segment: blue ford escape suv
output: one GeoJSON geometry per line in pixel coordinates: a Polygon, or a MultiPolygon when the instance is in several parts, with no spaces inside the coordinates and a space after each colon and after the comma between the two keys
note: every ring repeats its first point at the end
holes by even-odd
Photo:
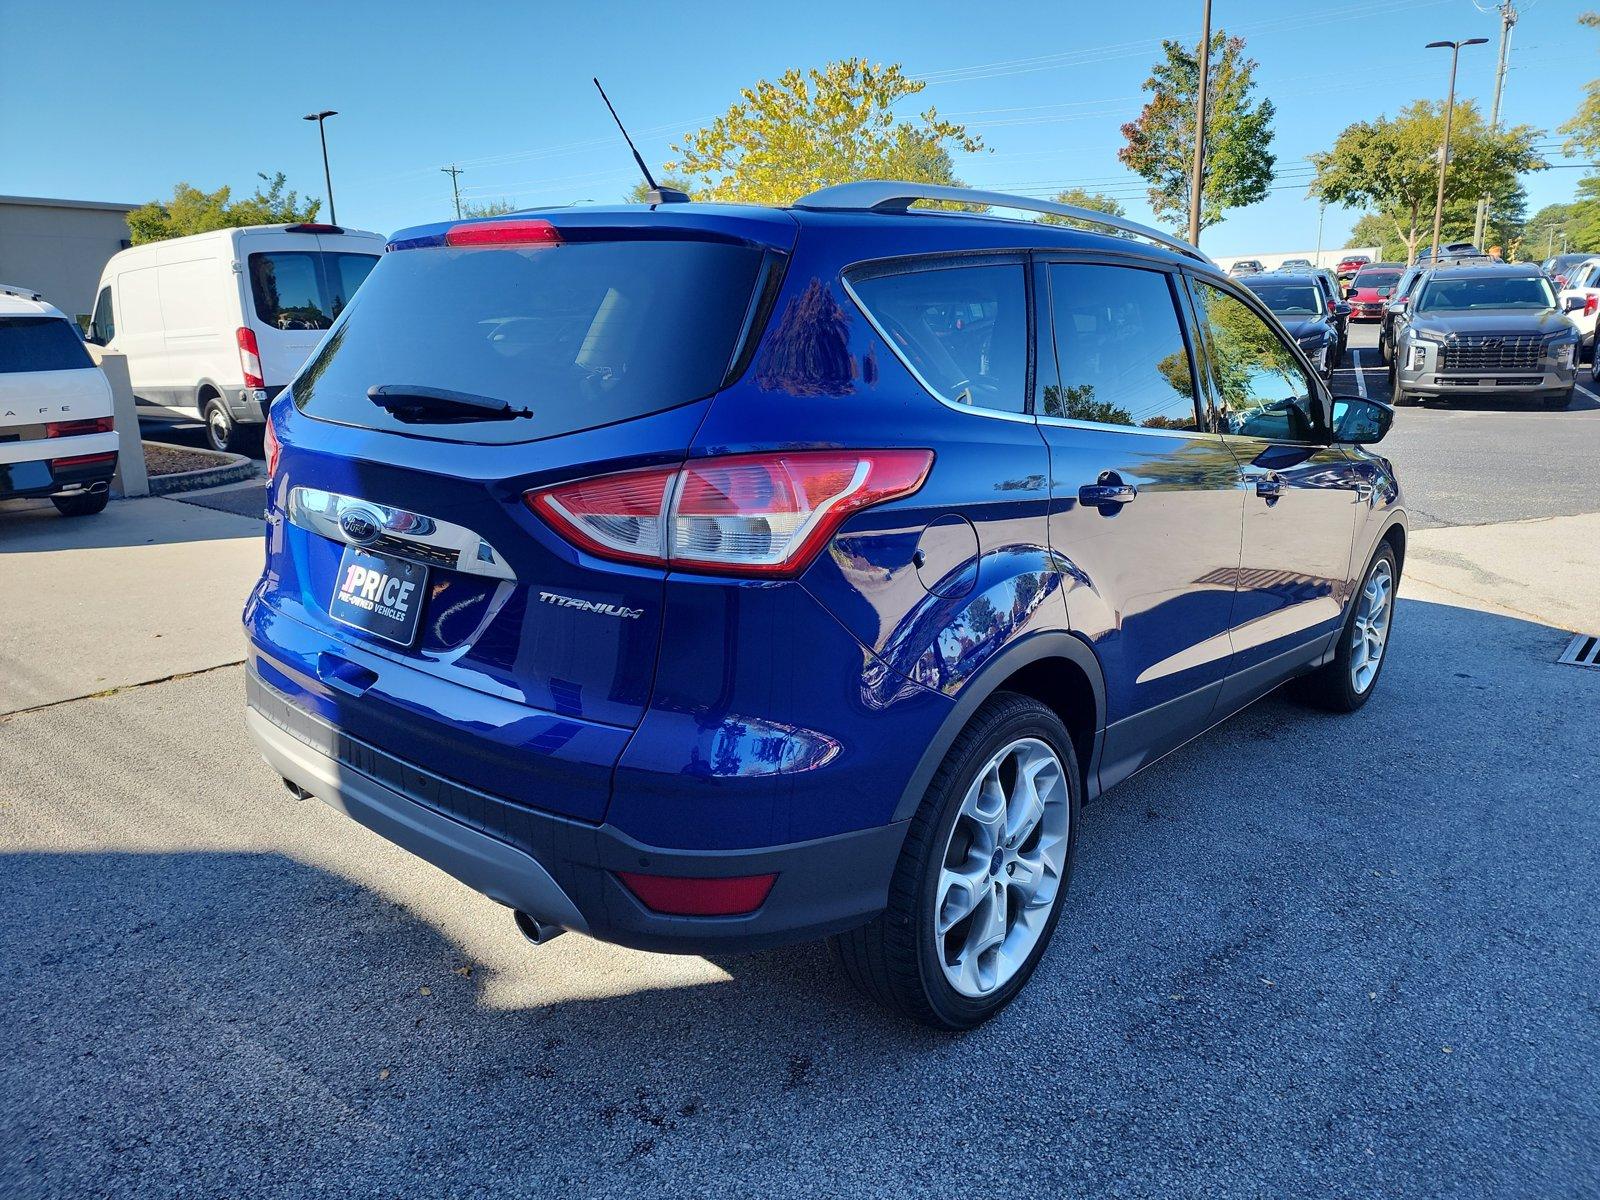
{"type": "Polygon", "coordinates": [[[717,952],[831,935],[849,977],[892,1008],[944,1028],[973,1026],[1014,998],[1045,951],[1070,879],[1082,804],[1286,680],[1332,710],[1357,710],[1371,694],[1383,662],[1407,534],[1391,465],[1363,448],[1388,430],[1388,406],[1330,396],[1316,370],[1258,299],[1181,241],[1098,213],[957,189],[870,181],[823,190],[785,210],[688,204],[562,210],[426,226],[400,234],[270,415],[267,565],[247,604],[249,725],[269,763],[298,795],[311,794],[509,907],[535,942],[567,929],[654,951],[717,952]],[[911,206],[920,199],[1049,211],[1111,232],[911,206]]]}

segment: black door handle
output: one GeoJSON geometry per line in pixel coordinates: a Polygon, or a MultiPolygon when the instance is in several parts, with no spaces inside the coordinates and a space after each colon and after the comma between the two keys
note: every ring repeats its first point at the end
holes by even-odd
{"type": "Polygon", "coordinates": [[[1086,506],[1119,506],[1135,499],[1138,493],[1135,485],[1124,483],[1117,473],[1110,471],[1102,472],[1095,484],[1081,486],[1078,493],[1079,502],[1086,506]]]}

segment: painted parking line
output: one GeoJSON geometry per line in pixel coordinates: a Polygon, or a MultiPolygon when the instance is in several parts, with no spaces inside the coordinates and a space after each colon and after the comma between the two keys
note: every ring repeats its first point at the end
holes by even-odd
{"type": "Polygon", "coordinates": [[[1361,351],[1358,347],[1351,351],[1352,362],[1355,372],[1358,394],[1363,398],[1368,398],[1368,393],[1361,363],[1361,351]]]}
{"type": "Polygon", "coordinates": [[[1576,384],[1576,389],[1597,402],[1600,402],[1600,394],[1581,384],[1576,384]]]}

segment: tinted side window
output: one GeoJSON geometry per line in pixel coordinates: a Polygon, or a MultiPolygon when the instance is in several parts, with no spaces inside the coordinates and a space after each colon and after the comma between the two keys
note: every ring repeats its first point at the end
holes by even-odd
{"type": "Polygon", "coordinates": [[[951,403],[1014,413],[1025,411],[1027,354],[1026,278],[1021,262],[975,265],[930,265],[926,269],[852,279],[850,286],[900,358],[934,394],[951,403]]]}
{"type": "Polygon", "coordinates": [[[108,345],[115,337],[115,327],[111,291],[109,287],[102,287],[98,295],[91,321],[91,336],[97,345],[108,345]]]}
{"type": "Polygon", "coordinates": [[[1060,381],[1045,387],[1042,415],[1124,426],[1188,430],[1199,429],[1190,361],[1167,275],[1156,271],[1091,264],[1053,264],[1049,269],[1052,324],[1060,381]]]}
{"type": "Polygon", "coordinates": [[[1267,323],[1240,300],[1201,281],[1194,287],[1209,341],[1211,368],[1219,398],[1222,428],[1228,432],[1280,442],[1312,442],[1320,440],[1314,405],[1315,387],[1287,345],[1267,323]]]}
{"type": "Polygon", "coordinates": [[[377,263],[377,256],[309,251],[276,251],[249,255],[249,271],[256,314],[264,323],[285,330],[328,328],[347,306],[356,289],[377,263]]]}
{"type": "Polygon", "coordinates": [[[0,373],[31,372],[88,369],[94,366],[75,327],[64,318],[24,316],[0,318],[0,373]]]}

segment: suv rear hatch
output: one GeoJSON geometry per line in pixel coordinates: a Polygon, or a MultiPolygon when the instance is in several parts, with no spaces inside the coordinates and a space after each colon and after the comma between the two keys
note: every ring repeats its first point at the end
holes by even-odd
{"type": "Polygon", "coordinates": [[[591,559],[560,537],[524,503],[529,489],[616,470],[682,460],[713,396],[746,360],[796,226],[778,213],[711,219],[628,211],[563,214],[560,223],[505,218],[400,234],[274,414],[283,448],[272,492],[274,530],[259,601],[293,624],[254,619],[256,634],[333,723],[358,738],[459,782],[527,805],[590,820],[603,818],[613,765],[649,699],[661,629],[664,572],[591,559]]]}
{"type": "Polygon", "coordinates": [[[384,244],[373,235],[347,233],[336,226],[304,225],[277,231],[250,232],[242,237],[240,249],[246,281],[246,320],[256,340],[263,381],[268,388],[284,385],[303,366],[323,336],[348,305],[356,291],[379,260],[384,244]]]}

